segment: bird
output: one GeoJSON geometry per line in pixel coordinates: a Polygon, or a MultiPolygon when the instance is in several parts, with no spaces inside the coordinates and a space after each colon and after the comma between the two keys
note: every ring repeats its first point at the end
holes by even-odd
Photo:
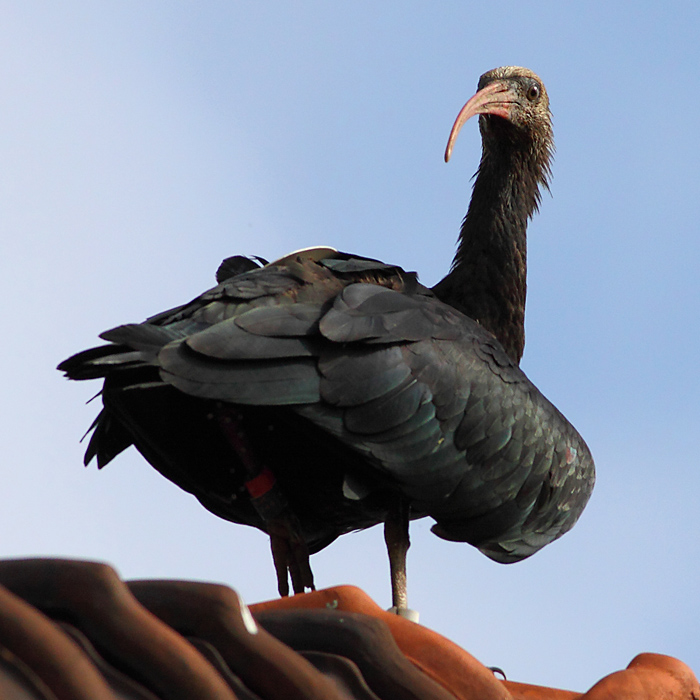
{"type": "Polygon", "coordinates": [[[138,323],[126,324],[100,334],[106,343],[71,356],[57,367],[73,380],[102,379],[102,409],[92,425],[84,462],[103,467],[132,444],[159,473],[196,497],[205,508],[226,520],[258,528],[269,535],[279,594],[315,589],[309,557],[346,533],[384,523],[395,613],[408,611],[406,573],[410,520],[431,517],[433,533],[446,540],[469,543],[496,562],[511,563],[527,558],[572,528],[589,500],[596,476],[590,449],[571,423],[535,386],[519,367],[525,343],[526,229],[550,181],[553,140],[549,100],[543,81],[529,69],[507,65],[484,73],[454,123],[445,154],[447,162],[463,124],[478,114],[483,150],[450,272],[431,289],[399,266],[326,247],[304,248],[273,261],[239,255],[225,259],[216,272],[216,285],[193,300],[138,323]]]}

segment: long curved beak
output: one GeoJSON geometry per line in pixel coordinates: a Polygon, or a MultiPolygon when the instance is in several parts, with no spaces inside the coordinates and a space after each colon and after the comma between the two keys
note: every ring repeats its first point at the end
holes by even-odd
{"type": "Polygon", "coordinates": [[[449,161],[457,137],[463,125],[473,116],[480,114],[490,114],[510,119],[512,105],[517,101],[517,96],[507,82],[496,80],[478,91],[463,107],[456,118],[449,137],[445,153],[445,162],[449,161]]]}

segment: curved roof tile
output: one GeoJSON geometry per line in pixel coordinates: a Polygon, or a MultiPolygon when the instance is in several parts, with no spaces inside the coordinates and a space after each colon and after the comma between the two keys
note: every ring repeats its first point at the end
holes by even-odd
{"type": "Polygon", "coordinates": [[[357,587],[341,586],[246,607],[233,589],[217,584],[182,581],[122,581],[112,567],[102,563],[52,559],[0,560],[0,699],[5,700],[256,700],[534,700],[700,700],[700,684],[688,666],[676,659],[658,654],[640,653],[625,669],[604,677],[585,694],[502,680],[463,649],[433,631],[383,610],[357,587]]]}

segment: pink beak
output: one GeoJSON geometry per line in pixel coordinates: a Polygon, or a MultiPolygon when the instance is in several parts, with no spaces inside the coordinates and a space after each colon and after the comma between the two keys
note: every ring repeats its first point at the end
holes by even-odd
{"type": "Polygon", "coordinates": [[[510,118],[512,105],[516,102],[517,98],[507,83],[500,81],[494,81],[476,93],[463,107],[459,113],[452,128],[448,141],[445,153],[445,162],[449,161],[455,141],[463,125],[473,116],[479,114],[491,114],[508,119],[510,118]]]}

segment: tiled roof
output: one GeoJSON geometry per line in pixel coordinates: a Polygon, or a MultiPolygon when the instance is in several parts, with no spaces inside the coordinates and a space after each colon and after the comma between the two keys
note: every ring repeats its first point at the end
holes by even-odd
{"type": "Polygon", "coordinates": [[[184,581],[122,581],[111,567],[99,563],[48,559],[0,560],[0,700],[323,700],[591,700],[700,700],[700,685],[690,669],[679,660],[656,654],[639,654],[626,669],[605,677],[584,694],[503,680],[462,649],[434,631],[382,610],[357,587],[341,586],[246,607],[232,588],[216,584],[184,581]]]}

